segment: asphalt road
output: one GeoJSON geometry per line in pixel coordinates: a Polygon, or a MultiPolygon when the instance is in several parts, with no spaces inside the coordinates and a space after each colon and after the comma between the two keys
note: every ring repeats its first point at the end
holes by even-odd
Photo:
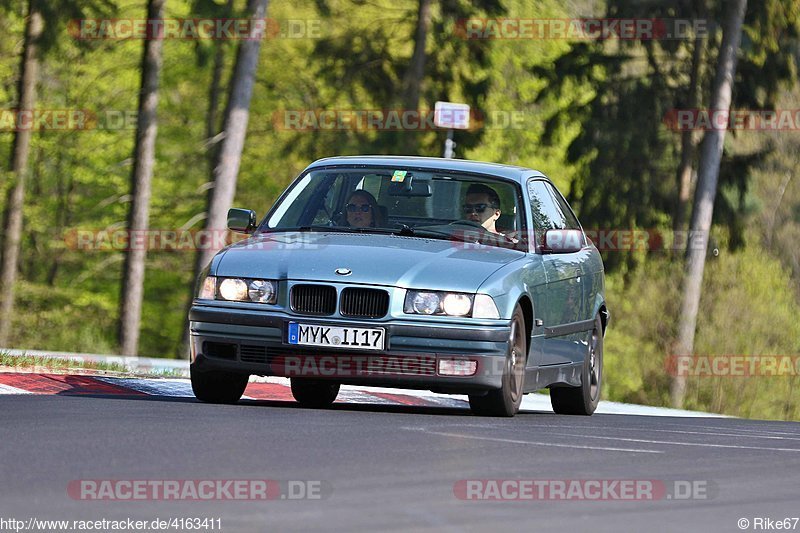
{"type": "MultiPolygon", "coordinates": [[[[777,519],[800,516],[800,424],[723,419],[598,415],[589,418],[558,416],[551,413],[523,413],[510,420],[472,417],[467,410],[353,405],[339,405],[328,411],[303,409],[290,402],[244,401],[235,406],[205,405],[192,400],[145,397],[29,396],[0,396],[0,519],[52,518],[80,520],[198,517],[221,518],[222,531],[342,530],[517,531],[740,531],[738,519],[746,518],[752,531],[756,518],[777,519]],[[66,488],[71,480],[255,479],[319,481],[323,499],[252,501],[84,501],[70,497],[66,488]],[[673,499],[476,501],[456,498],[454,488],[459,481],[485,479],[566,480],[651,480],[670,491],[694,483],[697,498],[673,499]]],[[[490,485],[482,483],[474,494],[491,495],[490,485]]]]}

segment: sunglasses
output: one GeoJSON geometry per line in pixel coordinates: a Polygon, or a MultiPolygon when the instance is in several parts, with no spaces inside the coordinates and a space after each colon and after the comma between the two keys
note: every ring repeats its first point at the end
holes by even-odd
{"type": "Polygon", "coordinates": [[[360,210],[360,211],[366,213],[371,210],[371,204],[353,204],[351,203],[346,205],[347,212],[354,213],[360,210]]]}
{"type": "Polygon", "coordinates": [[[484,203],[477,204],[464,204],[462,208],[465,214],[482,213],[486,210],[487,207],[490,207],[490,204],[484,203]]]}

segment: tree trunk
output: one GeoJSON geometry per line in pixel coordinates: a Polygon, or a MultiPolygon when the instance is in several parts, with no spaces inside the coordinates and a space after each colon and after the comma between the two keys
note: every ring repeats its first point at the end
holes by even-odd
{"type": "MultiPolygon", "coordinates": [[[[680,231],[685,230],[685,220],[691,194],[693,163],[695,152],[695,133],[691,128],[681,132],[681,161],[677,172],[678,198],[675,215],[673,222],[673,230],[680,231]]],[[[689,98],[687,102],[687,109],[695,109],[699,106],[700,98],[700,68],[703,61],[703,54],[705,47],[705,38],[702,34],[695,37],[689,85],[689,98]]]]}
{"type": "Polygon", "coordinates": [[[224,43],[220,42],[214,42],[215,49],[211,84],[209,92],[209,106],[207,114],[206,127],[206,143],[212,143],[218,129],[219,102],[221,90],[221,79],[224,66],[224,43]]]}
{"type": "MultiPolygon", "coordinates": [[[[9,194],[4,236],[2,269],[0,273],[0,346],[6,346],[9,339],[14,303],[14,287],[16,280],[22,230],[25,187],[32,132],[32,128],[19,128],[15,134],[10,172],[15,180],[9,194]]],[[[44,27],[44,21],[36,0],[30,0],[28,17],[22,56],[19,87],[19,113],[32,112],[36,102],[36,86],[38,82],[39,71],[38,46],[44,27]]]]}
{"type": "MultiPolygon", "coordinates": [[[[224,41],[213,41],[214,57],[211,83],[209,91],[209,105],[206,118],[206,144],[209,163],[209,173],[213,178],[213,173],[214,163],[216,159],[216,147],[219,141],[216,137],[219,130],[219,107],[222,85],[222,77],[225,64],[225,54],[227,43],[224,41]]],[[[225,19],[231,17],[233,13],[233,0],[227,0],[224,15],[225,19]]]]}
{"type": "MultiPolygon", "coordinates": [[[[135,244],[136,236],[148,229],[152,177],[155,158],[155,144],[157,133],[157,118],[158,90],[162,60],[162,39],[157,36],[146,41],[142,59],[142,74],[133,168],[131,180],[132,190],[132,200],[128,215],[129,248],[126,252],[120,306],[119,338],[120,350],[123,355],[137,355],[138,348],[145,275],[146,246],[135,244]]],[[[148,0],[148,20],[162,19],[165,0],[148,0]]]]}
{"type": "MultiPolygon", "coordinates": [[[[209,106],[206,119],[206,130],[207,142],[212,146],[217,144],[211,140],[217,135],[219,128],[218,120],[219,112],[219,106],[222,84],[222,78],[225,61],[225,52],[227,43],[224,41],[214,41],[213,45],[215,49],[214,56],[211,85],[209,91],[209,106]]],[[[227,18],[231,17],[233,12],[233,0],[227,0],[224,16],[227,18]]],[[[210,159],[214,159],[213,154],[210,159]]]]}
{"type": "MultiPolygon", "coordinates": [[[[694,341],[708,241],[717,189],[719,170],[726,130],[724,126],[707,131],[701,147],[701,156],[697,188],[690,229],[693,235],[702,235],[700,242],[693,241],[687,249],[681,310],[676,347],[676,355],[692,356],[694,348],[694,341]]],[[[741,39],[741,30],[748,0],[731,0],[728,18],[725,23],[722,44],[719,53],[710,108],[717,112],[729,112],[736,68],[737,54],[741,39]]],[[[673,407],[682,408],[686,389],[686,376],[675,375],[671,385],[671,400],[673,407]]]]}
{"type": "Polygon", "coordinates": [[[429,31],[431,22],[430,4],[430,0],[419,0],[417,22],[414,49],[409,67],[405,73],[403,81],[403,105],[405,110],[418,110],[419,106],[421,84],[424,77],[424,71],[427,59],[426,50],[427,35],[429,31]]]}
{"type": "MultiPolygon", "coordinates": [[[[211,244],[218,241],[211,236],[227,230],[227,212],[232,205],[235,193],[237,177],[249,118],[249,107],[252,94],[261,43],[263,34],[249,40],[243,40],[239,46],[229,92],[229,97],[224,120],[223,137],[218,152],[213,174],[214,182],[210,197],[205,227],[208,236],[207,245],[198,250],[195,274],[199,273],[210,261],[217,251],[211,244]]],[[[268,0],[248,0],[248,12],[250,20],[265,19],[268,0]]]]}
{"type": "MultiPolygon", "coordinates": [[[[402,109],[414,112],[419,112],[421,87],[424,76],[425,67],[427,60],[426,48],[427,36],[430,30],[431,20],[430,5],[432,0],[419,0],[414,41],[414,49],[408,67],[405,72],[400,87],[402,92],[399,96],[402,109]]],[[[419,148],[419,133],[412,131],[397,131],[391,136],[395,139],[392,143],[399,154],[417,155],[419,148]]]]}

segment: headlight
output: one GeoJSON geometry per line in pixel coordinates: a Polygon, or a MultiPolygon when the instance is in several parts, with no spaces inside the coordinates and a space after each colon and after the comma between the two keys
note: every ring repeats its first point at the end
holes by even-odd
{"type": "Polygon", "coordinates": [[[472,306],[472,300],[469,295],[452,293],[446,295],[443,300],[442,306],[445,314],[453,316],[465,316],[469,314],[472,306]]]}
{"type": "Polygon", "coordinates": [[[275,290],[273,282],[264,280],[253,280],[249,282],[248,291],[248,295],[250,300],[254,302],[265,303],[274,303],[275,290]]]}
{"type": "Polygon", "coordinates": [[[244,280],[235,278],[227,278],[222,280],[219,286],[219,294],[223,299],[233,301],[246,301],[248,298],[248,288],[247,284],[244,280]]]}
{"type": "MultiPolygon", "coordinates": [[[[255,279],[229,278],[205,278],[214,280],[208,290],[208,297],[198,295],[198,299],[214,299],[214,289],[218,287],[218,299],[223,300],[274,304],[277,300],[277,286],[276,281],[255,279]]],[[[201,288],[200,292],[203,293],[205,289],[201,288]]]]}
{"type": "Polygon", "coordinates": [[[411,290],[407,292],[404,307],[404,312],[408,314],[436,315],[455,316],[469,316],[472,310],[473,300],[473,296],[468,294],[460,293],[437,292],[429,291],[417,291],[411,290]]]}
{"type": "Polygon", "coordinates": [[[411,299],[411,308],[414,313],[429,315],[436,313],[439,309],[440,305],[440,301],[439,297],[436,293],[426,292],[420,292],[413,295],[411,299]]]}

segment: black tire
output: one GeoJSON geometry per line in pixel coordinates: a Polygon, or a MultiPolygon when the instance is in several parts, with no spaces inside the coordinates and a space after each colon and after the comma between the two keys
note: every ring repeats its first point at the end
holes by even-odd
{"type": "Polygon", "coordinates": [[[518,304],[512,318],[507,354],[503,369],[502,384],[501,388],[488,391],[485,395],[469,395],[470,407],[473,413],[481,416],[512,417],[518,412],[524,393],[525,370],[527,358],[527,343],[525,338],[526,332],[524,316],[518,304]]]}
{"type": "Polygon", "coordinates": [[[331,406],[336,399],[340,388],[340,384],[322,380],[318,380],[298,378],[291,378],[291,391],[293,396],[297,402],[306,407],[317,408],[326,408],[331,406]]]}
{"type": "Polygon", "coordinates": [[[602,381],[603,351],[603,334],[602,323],[599,315],[597,315],[584,362],[581,378],[581,387],[559,387],[550,389],[550,397],[553,410],[558,414],[591,416],[599,404],[602,381]]]}
{"type": "Polygon", "coordinates": [[[210,403],[233,404],[237,403],[245,391],[249,378],[248,374],[233,373],[220,371],[210,371],[204,372],[198,371],[192,366],[190,366],[190,373],[192,389],[197,399],[204,402],[210,403]]]}

